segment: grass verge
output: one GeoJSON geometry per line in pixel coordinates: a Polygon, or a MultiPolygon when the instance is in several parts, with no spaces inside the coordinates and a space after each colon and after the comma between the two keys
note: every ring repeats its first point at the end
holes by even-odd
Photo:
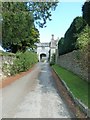
{"type": "MultiPolygon", "coordinates": [[[[88,87],[90,87],[90,84],[89,84],[85,81],[80,78],[80,77],[69,71],[64,68],[61,67],[57,65],[53,65],[52,67],[56,72],[61,79],[64,80],[68,87],[69,87],[70,91],[72,91],[73,95],[86,105],[88,106],[88,87]]],[[[90,109],[90,104],[89,107],[90,109]]]]}

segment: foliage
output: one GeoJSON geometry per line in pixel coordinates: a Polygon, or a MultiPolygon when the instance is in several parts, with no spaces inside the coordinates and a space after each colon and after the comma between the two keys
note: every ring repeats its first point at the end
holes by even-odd
{"type": "Polygon", "coordinates": [[[50,20],[51,20],[51,11],[56,9],[57,3],[58,2],[41,2],[43,3],[35,2],[2,2],[2,15],[3,19],[2,26],[2,44],[5,49],[14,53],[16,53],[18,51],[26,51],[27,48],[33,47],[35,42],[39,42],[39,32],[37,28],[35,26],[35,21],[40,27],[44,27],[44,26],[46,23],[47,19],[50,20]]]}
{"type": "Polygon", "coordinates": [[[86,51],[84,50],[88,49],[88,45],[90,44],[90,28],[87,24],[87,27],[86,25],[82,32],[78,35],[77,44],[82,51],[86,51]]]}
{"type": "Polygon", "coordinates": [[[2,3],[2,14],[3,18],[2,27],[2,40],[3,38],[2,43],[3,47],[12,52],[16,53],[18,51],[24,51],[28,48],[26,47],[31,47],[34,43],[35,42],[39,41],[39,31],[35,28],[33,14],[28,11],[27,10],[26,4],[21,2],[22,3],[14,2],[15,3],[9,2],[6,2],[2,3]]]}
{"type": "Polygon", "coordinates": [[[90,47],[90,27],[88,25],[86,26],[85,27],[82,31],[78,36],[77,43],[76,45],[78,46],[81,52],[82,56],[81,60],[80,60],[83,64],[84,62],[84,64],[88,69],[89,65],[89,60],[88,60],[90,56],[90,49],[89,51],[90,47]]]}
{"type": "Polygon", "coordinates": [[[50,66],[54,65],[55,63],[55,59],[56,57],[55,52],[51,57],[50,66]]]}
{"type": "Polygon", "coordinates": [[[3,54],[4,58],[4,60],[2,62],[2,71],[4,74],[4,75],[8,76],[18,74],[18,73],[26,71],[30,69],[34,64],[38,62],[38,59],[36,53],[32,52],[29,52],[27,51],[23,53],[19,52],[15,53],[17,54],[9,53],[7,53],[3,54]]]}
{"type": "Polygon", "coordinates": [[[72,51],[76,49],[77,49],[76,44],[77,38],[77,34],[79,34],[85,26],[86,24],[82,17],[76,17],[71,24],[69,28],[66,32],[63,39],[62,37],[59,41],[58,45],[59,51],[59,55],[61,55],[72,51]]]}
{"type": "Polygon", "coordinates": [[[90,27],[90,1],[86,1],[88,2],[85,2],[82,8],[83,13],[83,17],[90,27]]]}
{"type": "MultiPolygon", "coordinates": [[[[70,90],[76,98],[80,99],[81,101],[82,102],[88,106],[88,88],[90,85],[90,84],[89,84],[85,81],[81,79],[81,78],[69,71],[57,65],[54,65],[53,68],[56,72],[60,78],[61,79],[64,81],[65,81],[65,82],[69,88],[70,90]]],[[[89,106],[90,108],[90,105],[89,106]]]]}
{"type": "Polygon", "coordinates": [[[42,28],[47,26],[44,25],[46,25],[46,21],[49,20],[51,21],[52,19],[51,18],[52,14],[51,11],[54,11],[56,9],[58,2],[58,0],[55,0],[55,2],[28,2],[28,10],[32,12],[34,17],[34,19],[36,22],[36,24],[40,25],[38,26],[42,28]]]}
{"type": "Polygon", "coordinates": [[[83,29],[86,24],[85,25],[84,21],[82,17],[76,17],[73,21],[70,27],[66,32],[64,38],[64,49],[66,53],[69,52],[70,52],[76,49],[76,42],[77,38],[76,34],[80,33],[82,29],[83,29]]]}
{"type": "Polygon", "coordinates": [[[65,54],[64,53],[64,38],[61,38],[58,43],[58,49],[59,55],[65,54]]]}
{"type": "Polygon", "coordinates": [[[18,52],[16,55],[16,59],[13,61],[13,65],[12,65],[10,74],[12,75],[22,72],[29,70],[32,66],[33,65],[38,61],[38,59],[36,53],[30,52],[26,52],[22,53],[18,52]]]}

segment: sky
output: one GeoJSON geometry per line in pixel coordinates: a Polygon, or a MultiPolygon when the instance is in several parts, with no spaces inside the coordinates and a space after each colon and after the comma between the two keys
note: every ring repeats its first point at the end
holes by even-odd
{"type": "Polygon", "coordinates": [[[59,3],[55,11],[52,12],[52,21],[47,21],[46,25],[48,26],[45,28],[39,28],[40,36],[40,42],[50,42],[51,40],[51,35],[54,34],[54,37],[55,39],[63,37],[65,33],[70,26],[74,18],[78,16],[82,16],[82,5],[83,5],[85,1],[81,0],[83,1],[77,2],[63,2],[59,3]]]}

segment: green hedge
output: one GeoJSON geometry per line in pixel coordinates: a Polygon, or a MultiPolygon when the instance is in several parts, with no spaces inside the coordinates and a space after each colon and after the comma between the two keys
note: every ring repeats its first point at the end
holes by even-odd
{"type": "Polygon", "coordinates": [[[32,52],[26,52],[24,53],[17,53],[16,55],[16,59],[13,61],[13,65],[11,67],[11,73],[10,74],[12,75],[22,72],[29,70],[32,66],[33,65],[38,62],[37,54],[32,52]]]}
{"type": "Polygon", "coordinates": [[[51,57],[50,66],[51,66],[55,64],[55,56],[56,58],[55,52],[51,57]]]}
{"type": "Polygon", "coordinates": [[[74,51],[72,50],[76,50],[79,49],[77,45],[76,44],[78,36],[83,30],[85,28],[86,24],[86,23],[82,17],[76,17],[73,21],[68,29],[65,34],[64,37],[59,40],[58,45],[58,51],[59,55],[61,55],[74,51]]]}

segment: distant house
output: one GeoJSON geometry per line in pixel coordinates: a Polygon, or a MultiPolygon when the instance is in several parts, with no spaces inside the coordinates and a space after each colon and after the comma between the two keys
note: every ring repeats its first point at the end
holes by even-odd
{"type": "Polygon", "coordinates": [[[51,62],[52,55],[55,53],[56,53],[57,43],[58,45],[58,39],[56,40],[54,40],[54,35],[52,35],[51,42],[49,43],[50,42],[44,43],[36,43],[35,45],[37,46],[37,50],[38,60],[41,61],[42,59],[46,59],[46,60],[50,59],[51,62]]]}
{"type": "Polygon", "coordinates": [[[39,61],[44,60],[42,59],[48,60],[49,56],[49,49],[50,51],[49,43],[37,43],[37,51],[38,59],[39,61]]]}

